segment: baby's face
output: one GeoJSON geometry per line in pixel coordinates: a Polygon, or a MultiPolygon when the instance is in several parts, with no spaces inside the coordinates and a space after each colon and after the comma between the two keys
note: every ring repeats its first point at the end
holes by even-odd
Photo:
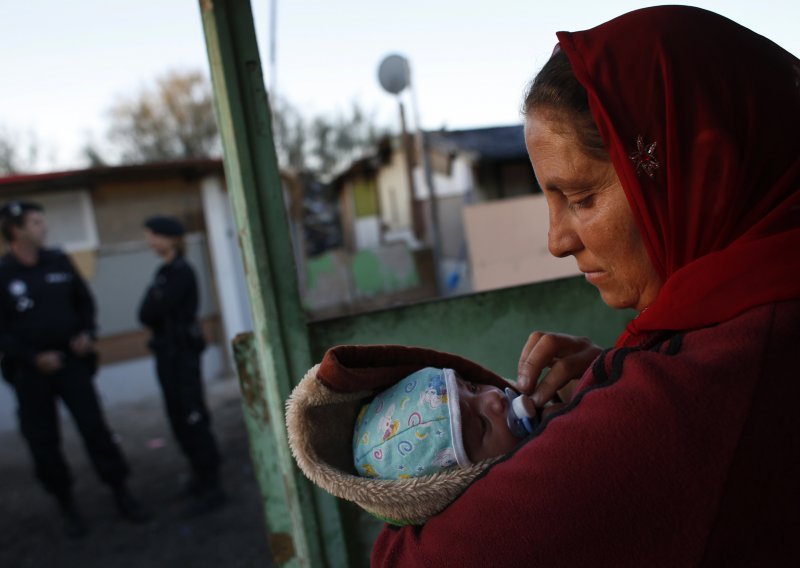
{"type": "Polygon", "coordinates": [[[464,449],[472,462],[476,463],[482,460],[506,454],[518,444],[519,440],[511,432],[507,424],[508,403],[503,393],[499,388],[485,384],[473,383],[457,377],[459,388],[459,402],[461,414],[464,449]]]}

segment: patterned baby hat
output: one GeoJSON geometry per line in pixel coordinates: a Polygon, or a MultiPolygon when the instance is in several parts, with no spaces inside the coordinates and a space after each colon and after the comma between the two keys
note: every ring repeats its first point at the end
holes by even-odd
{"type": "Polygon", "coordinates": [[[384,479],[396,479],[425,476],[457,465],[464,467],[471,465],[464,450],[461,429],[461,415],[459,407],[457,376],[453,370],[428,367],[413,373],[379,394],[369,403],[361,408],[356,421],[353,440],[353,453],[356,470],[363,476],[384,479]]]}

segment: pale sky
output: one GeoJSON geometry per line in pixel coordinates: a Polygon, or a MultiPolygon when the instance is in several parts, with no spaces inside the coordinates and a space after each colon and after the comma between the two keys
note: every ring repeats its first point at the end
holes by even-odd
{"type": "MultiPolygon", "coordinates": [[[[664,3],[620,0],[549,0],[406,0],[400,3],[375,0],[277,0],[277,90],[308,115],[345,109],[353,98],[375,113],[382,124],[396,126],[397,102],[377,85],[377,68],[384,55],[397,52],[410,59],[422,123],[425,128],[465,128],[518,123],[523,87],[553,50],[556,31],[587,29],[635,8],[664,3]]],[[[39,170],[83,168],[80,148],[90,137],[102,147],[106,126],[105,112],[117,98],[132,95],[170,69],[208,69],[198,0],[81,0],[73,3],[56,0],[0,0],[0,52],[3,58],[0,85],[0,128],[22,134],[35,133],[44,153],[39,170]]],[[[710,0],[686,3],[716,11],[765,36],[796,55],[800,54],[800,4],[795,0],[710,0]]],[[[269,83],[269,0],[252,0],[265,76],[269,83]]]]}

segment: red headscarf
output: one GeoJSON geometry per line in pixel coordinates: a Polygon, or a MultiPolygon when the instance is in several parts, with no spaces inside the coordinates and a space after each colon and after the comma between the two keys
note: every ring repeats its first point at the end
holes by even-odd
{"type": "Polygon", "coordinates": [[[717,14],[691,7],[665,6],[634,11],[589,30],[575,33],[561,32],[557,35],[580,83],[587,89],[591,110],[625,191],[651,260],[665,282],[656,300],[630,324],[617,345],[637,344],[638,334],[650,330],[683,330],[713,325],[762,304],[800,297],[800,60],[767,39],[717,14]]]}

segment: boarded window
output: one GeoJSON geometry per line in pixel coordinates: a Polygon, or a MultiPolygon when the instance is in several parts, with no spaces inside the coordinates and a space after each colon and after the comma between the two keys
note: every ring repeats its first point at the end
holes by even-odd
{"type": "Polygon", "coordinates": [[[354,182],[353,187],[353,191],[355,207],[355,213],[356,217],[361,217],[374,216],[378,214],[377,188],[374,181],[362,179],[354,182]]]}

